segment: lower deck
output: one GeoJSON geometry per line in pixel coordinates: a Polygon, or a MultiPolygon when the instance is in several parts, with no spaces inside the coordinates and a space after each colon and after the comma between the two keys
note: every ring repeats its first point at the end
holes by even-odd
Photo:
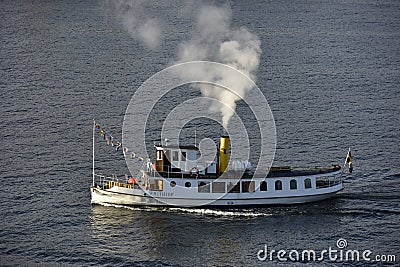
{"type": "Polygon", "coordinates": [[[108,203],[121,202],[116,204],[139,205],[161,205],[166,204],[176,206],[195,206],[214,205],[249,205],[290,204],[316,201],[327,198],[343,188],[341,174],[340,170],[316,174],[300,176],[267,178],[258,178],[250,179],[242,178],[238,179],[228,178],[211,180],[206,178],[197,177],[185,178],[184,177],[176,178],[171,177],[167,178],[146,172],[143,172],[143,177],[137,180],[137,184],[128,184],[127,181],[117,181],[99,176],[93,188],[92,195],[92,203],[98,203],[103,201],[108,203]],[[93,191],[97,192],[93,197],[93,191]]]}

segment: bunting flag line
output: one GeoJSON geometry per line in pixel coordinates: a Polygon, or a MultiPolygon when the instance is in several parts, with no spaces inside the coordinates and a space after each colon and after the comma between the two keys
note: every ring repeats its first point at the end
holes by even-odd
{"type": "Polygon", "coordinates": [[[116,151],[118,151],[122,144],[118,141],[117,144],[116,151]]]}
{"type": "MultiPolygon", "coordinates": [[[[101,126],[99,123],[95,122],[95,129],[99,129],[100,131],[100,135],[105,141],[107,145],[110,145],[115,148],[115,151],[119,151],[123,144],[118,140],[115,139],[107,130],[102,127],[101,126]]],[[[142,157],[137,157],[136,153],[127,147],[125,146],[124,145],[122,150],[124,158],[125,157],[126,159],[128,155],[129,155],[130,159],[134,159],[136,158],[139,160],[137,161],[142,161],[145,159],[142,157]],[[128,152],[129,152],[131,153],[128,154],[128,152]]]]}
{"type": "Polygon", "coordinates": [[[127,147],[124,147],[123,152],[125,159],[129,150],[127,147]]]}

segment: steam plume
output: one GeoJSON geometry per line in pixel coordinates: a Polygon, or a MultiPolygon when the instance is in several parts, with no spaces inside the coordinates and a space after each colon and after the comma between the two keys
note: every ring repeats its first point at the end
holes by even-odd
{"type": "Polygon", "coordinates": [[[159,25],[160,24],[157,19],[150,16],[147,11],[144,7],[144,1],[124,0],[111,0],[107,3],[114,6],[116,14],[124,28],[131,36],[134,39],[138,40],[150,49],[155,50],[159,47],[162,41],[162,31],[159,25]]]}
{"type": "MultiPolygon", "coordinates": [[[[190,40],[182,42],[178,48],[176,62],[199,61],[214,61],[232,66],[255,80],[261,53],[260,47],[261,43],[257,36],[244,27],[234,28],[232,24],[232,13],[229,5],[217,6],[209,5],[201,6],[195,1],[185,3],[173,16],[186,16],[182,12],[189,13],[193,11],[197,14],[193,32],[190,40]]],[[[200,69],[189,69],[179,75],[196,80],[202,80],[206,79],[213,82],[227,84],[235,93],[220,87],[207,85],[192,85],[201,90],[203,96],[214,98],[225,104],[210,107],[211,111],[222,113],[222,124],[226,129],[229,121],[235,110],[237,101],[253,88],[253,84],[234,77],[229,74],[212,72],[204,67],[200,69]]],[[[138,39],[149,48],[154,50],[159,47],[163,39],[159,21],[147,13],[144,0],[109,0],[115,7],[117,15],[125,29],[129,32],[134,39],[138,39]]]]}
{"type": "MultiPolygon", "coordinates": [[[[249,32],[245,27],[235,28],[232,27],[232,15],[229,7],[204,6],[200,8],[196,23],[196,31],[191,40],[182,43],[179,48],[178,55],[178,62],[183,62],[197,60],[215,61],[229,65],[239,70],[254,80],[259,63],[261,52],[260,47],[261,43],[257,36],[249,32]]],[[[222,118],[223,126],[226,128],[233,113],[236,107],[236,103],[245,93],[253,88],[253,84],[231,76],[226,73],[217,73],[208,71],[205,66],[203,69],[189,70],[181,75],[190,75],[192,79],[200,78],[215,82],[221,82],[228,85],[235,93],[220,87],[201,84],[192,85],[199,88],[204,96],[214,98],[224,103],[210,108],[213,112],[218,111],[222,113],[222,118]]]]}

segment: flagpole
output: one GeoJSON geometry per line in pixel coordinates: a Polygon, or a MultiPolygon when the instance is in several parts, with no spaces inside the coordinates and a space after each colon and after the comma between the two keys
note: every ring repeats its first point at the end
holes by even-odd
{"type": "Polygon", "coordinates": [[[94,187],[95,181],[95,130],[96,124],[95,119],[93,119],[93,123],[92,140],[92,184],[94,187]]]}

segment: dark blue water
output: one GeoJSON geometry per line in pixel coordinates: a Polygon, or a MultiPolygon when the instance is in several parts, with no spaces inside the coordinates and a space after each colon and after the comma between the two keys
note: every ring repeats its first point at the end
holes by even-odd
{"type": "MultiPolygon", "coordinates": [[[[128,36],[103,1],[2,1],[0,5],[1,19],[0,81],[1,179],[0,194],[3,205],[0,211],[0,265],[145,266],[244,266],[285,264],[258,261],[256,253],[266,245],[274,249],[308,249],[321,250],[336,246],[338,238],[347,239],[349,249],[371,250],[374,254],[393,254],[400,260],[399,230],[400,220],[400,148],[400,1],[335,1],[255,1],[250,4],[232,0],[233,22],[236,26],[245,26],[260,37],[263,49],[257,83],[268,100],[276,120],[278,141],[276,164],[308,166],[343,163],[348,147],[352,147],[355,172],[347,179],[344,190],[331,200],[306,205],[235,211],[168,209],[159,210],[96,206],[90,205],[92,117],[96,118],[113,133],[120,136],[124,112],[135,89],[150,76],[168,66],[175,59],[177,45],[190,36],[191,16],[173,16],[182,4],[177,1],[170,4],[148,4],[148,8],[162,17],[168,32],[159,50],[150,50],[128,36]]],[[[124,161],[111,152],[101,160],[114,169],[125,170],[124,161]]],[[[289,264],[331,266],[331,261],[289,264]]],[[[385,265],[381,263],[352,262],[343,265],[385,265]]]]}

